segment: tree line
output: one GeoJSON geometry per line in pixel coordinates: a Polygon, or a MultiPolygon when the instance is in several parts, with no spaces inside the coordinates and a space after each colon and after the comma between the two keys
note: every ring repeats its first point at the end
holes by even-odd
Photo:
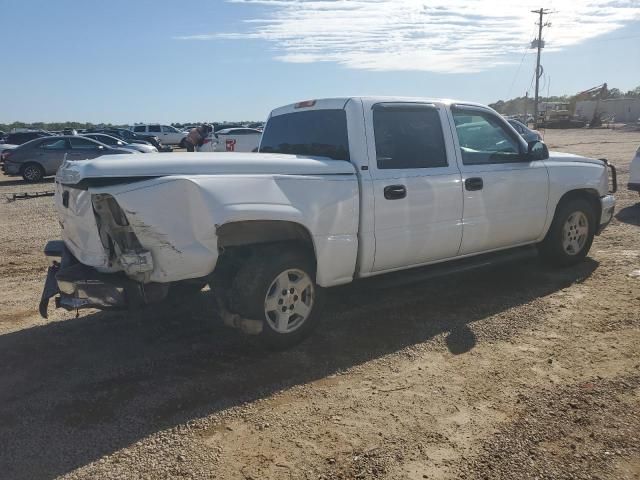
{"type": "Polygon", "coordinates": [[[28,123],[16,121],[9,124],[4,124],[0,123],[0,131],[9,132],[14,128],[21,128],[38,129],[50,131],[58,131],[66,129],[86,129],[98,127],[118,127],[117,125],[107,124],[102,124],[98,125],[86,122],[38,122],[28,123]]]}
{"type": "MultiPolygon", "coordinates": [[[[19,129],[24,128],[51,131],[61,131],[65,129],[76,129],[74,130],[97,128],[129,128],[129,125],[117,125],[109,123],[94,124],[87,122],[38,122],[28,123],[16,121],[8,124],[0,123],[0,130],[6,133],[15,128],[19,129]]],[[[189,125],[198,125],[204,122],[195,122],[191,123],[171,123],[171,125],[177,128],[182,128],[189,125]]],[[[258,122],[250,121],[244,121],[242,122],[233,122],[233,124],[239,124],[244,125],[258,122]]],[[[225,125],[230,122],[209,122],[215,126],[220,125],[225,125]]]]}

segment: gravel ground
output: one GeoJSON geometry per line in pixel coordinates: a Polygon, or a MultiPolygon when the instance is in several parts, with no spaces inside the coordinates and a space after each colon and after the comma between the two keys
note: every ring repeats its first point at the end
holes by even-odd
{"type": "Polygon", "coordinates": [[[552,149],[608,158],[620,168],[617,219],[594,243],[589,259],[577,267],[561,270],[548,268],[535,260],[387,290],[344,288],[333,290],[323,330],[303,344],[287,352],[265,353],[245,338],[212,322],[213,303],[207,291],[188,302],[166,305],[136,314],[84,312],[79,316],[56,310],[47,322],[37,316],[37,305],[47,263],[40,252],[46,240],[59,236],[51,197],[1,203],[7,192],[49,190],[50,182],[28,187],[15,180],[0,179],[0,477],[10,479],[212,478],[229,479],[457,479],[639,479],[640,473],[640,280],[630,274],[640,268],[640,207],[638,195],[626,190],[629,162],[640,142],[640,133],[577,131],[548,131],[546,140],[552,149]]]}

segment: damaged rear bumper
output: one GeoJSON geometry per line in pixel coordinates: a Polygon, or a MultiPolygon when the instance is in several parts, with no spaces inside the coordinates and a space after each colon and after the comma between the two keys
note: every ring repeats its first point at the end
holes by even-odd
{"type": "Polygon", "coordinates": [[[168,284],[153,283],[145,284],[133,280],[120,273],[105,274],[78,262],[62,241],[47,242],[45,249],[45,256],[60,258],[60,261],[54,261],[48,270],[47,276],[39,307],[39,312],[43,318],[47,318],[50,299],[55,297],[55,308],[63,308],[67,310],[76,310],[89,308],[104,309],[128,309],[137,308],[147,304],[159,302],[165,298],[168,292],[168,284]]]}

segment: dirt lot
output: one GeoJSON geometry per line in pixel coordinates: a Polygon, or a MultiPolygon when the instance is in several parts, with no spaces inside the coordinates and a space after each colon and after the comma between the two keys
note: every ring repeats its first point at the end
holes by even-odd
{"type": "MultiPolygon", "coordinates": [[[[593,245],[590,259],[573,269],[555,270],[532,261],[394,289],[367,291],[343,288],[333,291],[324,329],[298,348],[282,353],[265,353],[236,333],[211,322],[212,301],[206,291],[191,302],[134,314],[90,312],[76,315],[56,311],[48,322],[39,318],[36,309],[47,264],[40,252],[46,240],[59,236],[51,197],[0,204],[0,479],[70,478],[375,479],[465,478],[470,479],[640,479],[640,278],[629,275],[640,268],[640,205],[638,196],[626,190],[629,162],[640,143],[640,133],[601,131],[548,131],[547,141],[553,149],[609,158],[619,167],[621,187],[617,219],[593,245]]],[[[0,193],[49,189],[50,183],[27,187],[6,177],[0,180],[0,193]]]]}

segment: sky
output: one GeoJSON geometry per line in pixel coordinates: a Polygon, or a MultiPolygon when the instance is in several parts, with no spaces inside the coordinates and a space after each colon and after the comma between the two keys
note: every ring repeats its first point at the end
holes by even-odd
{"type": "Polygon", "coordinates": [[[530,11],[544,6],[552,12],[545,17],[543,64],[545,74],[541,81],[541,95],[573,94],[605,82],[611,87],[629,90],[640,84],[640,0],[545,0],[544,4],[515,0],[112,0],[0,0],[0,123],[70,121],[119,123],[263,120],[273,108],[300,100],[334,96],[381,95],[444,97],[487,103],[532,93],[535,51],[527,47],[536,34],[536,16],[530,11]]]}

